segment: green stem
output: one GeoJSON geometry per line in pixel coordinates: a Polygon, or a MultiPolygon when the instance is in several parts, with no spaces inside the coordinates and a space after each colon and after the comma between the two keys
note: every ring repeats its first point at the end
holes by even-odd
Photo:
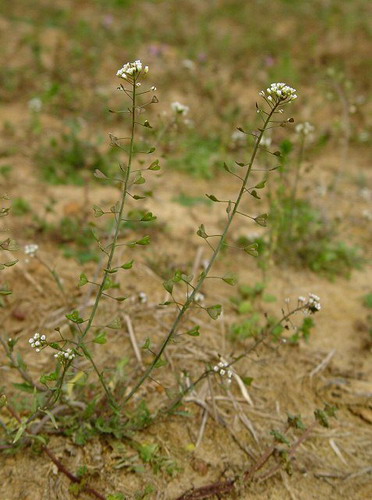
{"type": "Polygon", "coordinates": [[[136,90],[135,79],[133,83],[132,112],[131,135],[128,162],[122,189],[120,207],[117,215],[115,231],[112,242],[106,268],[104,274],[102,281],[99,287],[93,307],[85,329],[81,335],[80,342],[84,339],[90,330],[100,302],[109,273],[113,259],[119,234],[121,221],[127,195],[127,189],[133,156],[134,144],[135,118],[136,94],[136,90]]]}
{"type": "Polygon", "coordinates": [[[247,171],[240,190],[235,202],[234,207],[230,213],[225,228],[217,246],[214,251],[206,269],[200,278],[196,286],[180,310],[171,329],[162,344],[152,363],[138,381],[125,399],[124,403],[128,402],[150,375],[176,332],[179,325],[185,313],[189,308],[193,301],[195,296],[200,290],[214,263],[223,245],[232,222],[235,216],[246,188],[253,164],[257,154],[262,137],[278,105],[275,105],[271,110],[266,119],[263,128],[261,129],[257,139],[248,165],[247,171]]]}

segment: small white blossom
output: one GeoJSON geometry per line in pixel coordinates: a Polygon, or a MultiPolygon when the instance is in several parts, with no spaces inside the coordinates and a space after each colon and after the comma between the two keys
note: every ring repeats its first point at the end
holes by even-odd
{"type": "Polygon", "coordinates": [[[214,370],[217,374],[218,372],[221,377],[227,375],[227,383],[230,384],[232,379],[233,374],[233,370],[229,369],[229,365],[227,362],[221,361],[218,364],[213,367],[213,372],[214,370]]]}
{"type": "Polygon", "coordinates": [[[66,351],[62,351],[62,350],[55,354],[54,355],[55,358],[62,362],[72,361],[75,357],[75,353],[71,350],[73,349],[68,348],[66,351]]]}
{"type": "Polygon", "coordinates": [[[30,338],[29,341],[30,346],[35,349],[36,352],[40,352],[41,348],[45,346],[47,344],[46,337],[45,335],[40,335],[40,333],[36,332],[33,337],[30,338]]]}
{"type": "Polygon", "coordinates": [[[309,293],[309,298],[306,305],[307,310],[310,314],[313,313],[317,312],[321,310],[320,298],[316,295],[312,293],[309,293]]]}
{"type": "Polygon", "coordinates": [[[266,91],[263,90],[259,92],[259,95],[269,102],[275,104],[273,105],[283,104],[291,102],[297,98],[296,91],[295,89],[289,86],[282,82],[277,83],[272,83],[269,88],[266,89],[266,91]]]}
{"type": "MultiPolygon", "coordinates": [[[[142,70],[142,63],[140,60],[136,60],[136,61],[124,64],[122,68],[118,70],[116,74],[119,78],[130,79],[138,75],[142,70]]],[[[148,66],[144,66],[144,73],[148,73],[148,66]]]]}
{"type": "Polygon", "coordinates": [[[157,90],[156,86],[152,86],[151,89],[151,91],[156,91],[157,90]]]}
{"type": "Polygon", "coordinates": [[[141,304],[142,303],[146,303],[148,302],[148,298],[146,293],[145,292],[141,292],[138,294],[138,298],[141,304]]]}
{"type": "Polygon", "coordinates": [[[24,250],[25,254],[31,256],[29,257],[34,257],[36,254],[39,248],[40,247],[36,244],[28,244],[24,246],[24,250]]]}
{"type": "Polygon", "coordinates": [[[34,97],[28,101],[28,105],[29,109],[33,112],[38,113],[41,111],[42,107],[42,100],[38,97],[34,97]]]}
{"type": "Polygon", "coordinates": [[[315,129],[315,127],[311,124],[309,122],[305,122],[303,123],[298,123],[295,128],[296,133],[300,135],[307,136],[311,134],[315,129]]]}
{"type": "Polygon", "coordinates": [[[172,110],[177,114],[184,115],[184,116],[188,114],[189,110],[189,107],[177,101],[176,101],[171,104],[171,106],[172,110]]]}

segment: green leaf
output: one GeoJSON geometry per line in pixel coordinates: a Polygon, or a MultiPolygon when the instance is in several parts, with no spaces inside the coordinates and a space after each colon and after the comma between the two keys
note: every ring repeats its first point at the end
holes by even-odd
{"type": "Polygon", "coordinates": [[[154,366],[154,368],[159,368],[163,366],[166,366],[168,364],[166,360],[162,358],[159,358],[156,362],[154,366]]]}
{"type": "Polygon", "coordinates": [[[2,289],[4,290],[0,290],[0,295],[8,295],[12,294],[12,291],[10,290],[2,289]]]}
{"type": "Polygon", "coordinates": [[[134,180],[133,184],[144,184],[146,181],[144,177],[143,178],[142,174],[139,174],[139,175],[135,181],[134,180]]]}
{"type": "Polygon", "coordinates": [[[150,244],[150,236],[147,235],[145,236],[139,240],[135,241],[136,245],[140,245],[144,246],[150,244]]]}
{"type": "Polygon", "coordinates": [[[131,269],[133,266],[134,260],[132,260],[126,263],[121,266],[119,266],[123,269],[128,270],[126,269],[131,269]]]}
{"type": "Polygon", "coordinates": [[[262,189],[264,188],[266,184],[266,180],[264,180],[262,181],[255,186],[256,189],[262,189]]]}
{"type": "Polygon", "coordinates": [[[241,377],[241,379],[245,385],[250,386],[252,383],[254,379],[253,377],[241,377]]]}
{"type": "Polygon", "coordinates": [[[256,191],[257,190],[252,189],[254,190],[249,191],[249,194],[255,198],[257,199],[261,199],[258,195],[256,191]]]}
{"type": "Polygon", "coordinates": [[[257,243],[253,243],[244,248],[244,252],[245,252],[250,255],[256,257],[258,256],[258,245],[257,243]]]}
{"type": "Polygon", "coordinates": [[[120,329],[121,327],[121,322],[120,318],[116,317],[113,321],[106,325],[108,327],[106,328],[116,329],[120,329]]]}
{"type": "Polygon", "coordinates": [[[155,147],[151,147],[149,151],[146,153],[150,154],[152,153],[157,149],[155,147]]]}
{"type": "Polygon", "coordinates": [[[266,213],[260,215],[255,218],[254,217],[255,222],[261,226],[266,227],[267,225],[267,220],[268,214],[266,213]]]}
{"type": "Polygon", "coordinates": [[[72,313],[68,314],[66,314],[66,318],[75,323],[80,324],[84,322],[84,319],[80,317],[78,310],[74,310],[72,313]]]}
{"type": "Polygon", "coordinates": [[[17,442],[21,437],[25,431],[27,426],[26,423],[22,423],[17,432],[14,438],[13,443],[13,444],[17,442]]]}
{"type": "Polygon", "coordinates": [[[202,238],[205,239],[209,238],[208,237],[207,232],[206,234],[204,224],[201,224],[199,227],[199,228],[196,234],[202,238]]]}
{"type": "Polygon", "coordinates": [[[148,168],[148,170],[154,170],[152,171],[160,170],[159,160],[155,160],[148,168]]]}
{"type": "Polygon", "coordinates": [[[144,199],[147,197],[145,196],[133,195],[133,199],[138,200],[144,199]]]}
{"type": "Polygon", "coordinates": [[[172,294],[173,289],[174,285],[174,283],[173,279],[170,279],[164,282],[163,283],[164,288],[165,288],[168,293],[172,294]]]}
{"type": "Polygon", "coordinates": [[[235,274],[233,273],[228,273],[222,277],[222,280],[228,284],[232,286],[235,286],[237,283],[237,278],[235,274]]]}
{"type": "Polygon", "coordinates": [[[34,386],[31,384],[27,382],[22,382],[24,383],[13,383],[13,386],[20,390],[20,391],[28,393],[34,393],[34,386]]]}
{"type": "Polygon", "coordinates": [[[222,306],[218,304],[217,305],[211,306],[205,309],[210,317],[215,320],[219,317],[222,311],[222,306]]]}
{"type": "Polygon", "coordinates": [[[270,433],[274,438],[277,442],[281,443],[286,444],[289,446],[290,446],[290,441],[280,432],[276,430],[272,430],[270,433]]]}
{"type": "MultiPolygon", "coordinates": [[[[93,342],[99,344],[103,344],[107,343],[107,336],[106,332],[102,331],[103,332],[99,332],[97,336],[94,338],[93,342]]],[[[110,327],[109,325],[108,327],[110,327]]]]}
{"type": "Polygon", "coordinates": [[[210,200],[214,202],[218,202],[221,201],[217,199],[215,195],[211,194],[210,195],[206,194],[206,197],[210,199],[210,200]]]}
{"type": "Polygon", "coordinates": [[[142,349],[147,350],[151,349],[151,341],[149,337],[147,337],[144,344],[143,343],[142,349]]]}
{"type": "Polygon", "coordinates": [[[94,216],[97,217],[97,218],[102,216],[103,214],[104,216],[104,212],[98,205],[94,205],[93,208],[94,212],[94,216]]]}
{"type": "Polygon", "coordinates": [[[82,273],[80,276],[79,283],[79,287],[81,287],[88,283],[89,282],[85,273],[82,273]]]}
{"type": "Polygon", "coordinates": [[[52,382],[57,380],[59,375],[58,371],[51,372],[53,373],[42,375],[40,378],[40,383],[47,385],[47,382],[52,382]]]}
{"type": "Polygon", "coordinates": [[[198,325],[193,328],[185,332],[185,334],[192,336],[199,336],[200,334],[200,326],[198,325]]]}
{"type": "Polygon", "coordinates": [[[152,212],[148,212],[143,215],[143,217],[139,220],[147,222],[155,220],[157,217],[152,214],[152,212]]]}

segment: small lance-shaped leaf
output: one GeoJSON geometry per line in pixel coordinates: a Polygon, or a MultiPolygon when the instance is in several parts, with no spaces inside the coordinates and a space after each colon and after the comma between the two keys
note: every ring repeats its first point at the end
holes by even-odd
{"type": "Polygon", "coordinates": [[[3,289],[5,290],[0,290],[0,295],[11,295],[12,293],[12,291],[11,290],[7,290],[3,289]]]}
{"type": "Polygon", "coordinates": [[[192,336],[199,336],[200,334],[200,326],[198,325],[193,328],[185,332],[185,334],[192,336]]]}
{"type": "Polygon", "coordinates": [[[216,304],[216,305],[206,308],[206,310],[208,314],[212,319],[217,320],[220,315],[222,311],[222,307],[220,304],[216,304]]]}
{"type": "Polygon", "coordinates": [[[106,328],[115,329],[120,329],[121,327],[121,323],[120,318],[115,318],[113,321],[106,325],[108,327],[106,328]]]}
{"type": "Polygon", "coordinates": [[[154,153],[153,152],[157,149],[155,147],[151,147],[147,153],[148,154],[154,153]]]}
{"type": "Polygon", "coordinates": [[[237,282],[237,278],[235,274],[233,273],[228,273],[222,277],[222,280],[228,284],[232,286],[235,286],[237,282]]]}
{"type": "Polygon", "coordinates": [[[208,237],[207,232],[206,234],[204,224],[201,224],[199,227],[199,228],[196,234],[202,238],[205,239],[209,238],[208,237]]]}
{"type": "Polygon", "coordinates": [[[89,282],[87,277],[85,273],[82,273],[80,276],[79,283],[79,287],[81,287],[88,283],[89,282]]]}
{"type": "Polygon", "coordinates": [[[94,216],[97,217],[97,218],[102,216],[103,214],[104,216],[104,212],[99,206],[95,205],[93,207],[94,212],[94,216]]]}
{"type": "Polygon", "coordinates": [[[84,322],[84,319],[80,317],[78,310],[74,310],[72,313],[68,314],[66,314],[66,318],[75,323],[79,324],[84,322]]]}
{"type": "Polygon", "coordinates": [[[212,194],[208,195],[210,194],[206,194],[206,197],[210,199],[211,201],[216,202],[220,202],[219,198],[218,200],[217,197],[214,195],[212,194]]]}
{"type": "Polygon", "coordinates": [[[166,360],[162,358],[159,358],[155,364],[154,363],[154,368],[159,368],[168,364],[166,360]]]}
{"type": "Polygon", "coordinates": [[[256,257],[258,256],[258,245],[257,243],[253,243],[244,248],[244,252],[245,252],[250,255],[256,257]]]}
{"type": "Polygon", "coordinates": [[[274,438],[277,442],[281,443],[286,444],[289,446],[290,446],[290,441],[280,432],[274,429],[270,431],[270,433],[274,438]]]}
{"type": "Polygon", "coordinates": [[[155,171],[160,170],[161,166],[160,168],[159,160],[155,160],[155,161],[151,163],[151,164],[148,168],[148,170],[152,170],[155,171]]]}
{"type": "Polygon", "coordinates": [[[120,266],[123,269],[128,270],[126,269],[131,269],[133,266],[134,260],[132,260],[120,266]]]}
{"type": "Polygon", "coordinates": [[[107,343],[107,336],[106,332],[102,331],[101,333],[100,331],[94,339],[93,342],[99,344],[103,344],[107,343]]]}
{"type": "Polygon", "coordinates": [[[261,226],[266,227],[267,225],[267,220],[268,214],[264,213],[254,218],[255,222],[261,226]]]}
{"type": "Polygon", "coordinates": [[[13,443],[13,444],[17,442],[21,437],[25,431],[27,426],[26,422],[22,423],[17,432],[14,438],[13,443]]]}

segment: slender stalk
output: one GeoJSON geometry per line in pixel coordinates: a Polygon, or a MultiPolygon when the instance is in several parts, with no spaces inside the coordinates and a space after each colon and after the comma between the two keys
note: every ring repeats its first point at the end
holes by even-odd
{"type": "Polygon", "coordinates": [[[152,372],[175,333],[184,315],[189,308],[194,299],[195,295],[199,292],[213,265],[223,245],[232,222],[238,210],[242,197],[246,190],[247,183],[252,169],[253,164],[257,154],[262,137],[278,105],[275,105],[267,116],[258,136],[251,156],[243,182],[236,200],[233,204],[233,208],[228,217],[227,223],[206,269],[200,278],[196,286],[180,310],[171,329],[162,344],[152,363],[138,381],[125,399],[124,403],[128,402],[132,397],[135,394],[152,372]]]}
{"type": "Polygon", "coordinates": [[[287,232],[289,241],[291,239],[293,222],[295,209],[295,205],[297,194],[300,172],[303,160],[304,154],[305,135],[302,135],[299,154],[296,166],[294,183],[291,194],[290,203],[290,211],[289,216],[288,227],[287,232]]]}
{"type": "Polygon", "coordinates": [[[93,322],[101,299],[103,294],[105,285],[107,280],[113,259],[119,234],[122,217],[126,200],[128,183],[131,169],[132,161],[134,154],[134,143],[135,121],[136,93],[136,78],[133,81],[132,106],[132,112],[131,135],[129,151],[128,162],[125,172],[125,178],[122,187],[120,208],[117,214],[115,231],[111,245],[110,252],[108,258],[107,265],[105,269],[103,278],[99,287],[93,307],[85,329],[80,338],[80,343],[84,339],[90,330],[93,322]]]}

